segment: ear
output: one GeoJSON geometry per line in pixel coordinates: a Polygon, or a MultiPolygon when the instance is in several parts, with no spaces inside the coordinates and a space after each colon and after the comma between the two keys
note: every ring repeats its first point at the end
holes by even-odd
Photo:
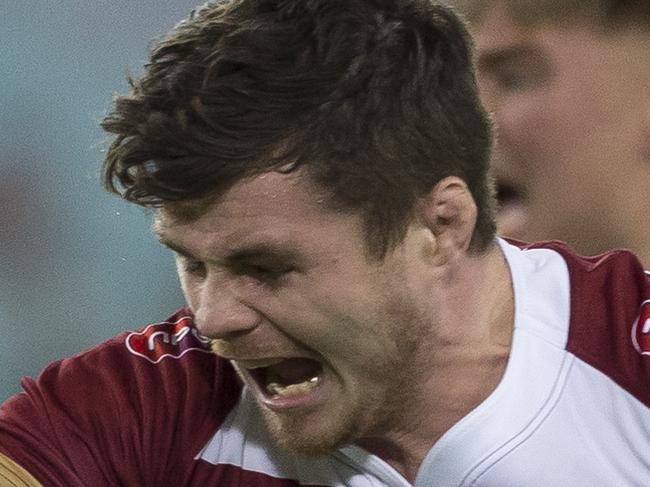
{"type": "Polygon", "coordinates": [[[437,253],[441,253],[440,257],[448,258],[453,254],[463,253],[468,250],[475,227],[478,212],[476,203],[467,185],[463,179],[455,176],[449,176],[438,182],[432,190],[419,201],[418,209],[425,226],[432,232],[436,241],[437,253]]]}

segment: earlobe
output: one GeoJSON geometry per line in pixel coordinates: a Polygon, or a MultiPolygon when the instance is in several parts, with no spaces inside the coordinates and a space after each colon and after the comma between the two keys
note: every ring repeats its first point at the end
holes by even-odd
{"type": "Polygon", "coordinates": [[[477,218],[477,207],[473,197],[465,181],[458,177],[450,176],[440,181],[420,202],[420,212],[425,224],[434,235],[437,241],[437,247],[441,250],[447,249],[447,252],[467,251],[471,241],[477,218]]]}

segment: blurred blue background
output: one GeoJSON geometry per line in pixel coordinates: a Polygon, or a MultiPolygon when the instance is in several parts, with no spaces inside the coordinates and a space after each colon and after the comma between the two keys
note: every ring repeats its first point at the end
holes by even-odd
{"type": "Polygon", "coordinates": [[[149,232],[150,218],[145,212],[103,192],[99,182],[104,136],[98,123],[110,106],[112,93],[127,91],[127,74],[140,75],[152,41],[188,14],[195,2],[185,0],[89,0],[23,1],[0,0],[0,402],[20,390],[20,376],[35,376],[50,361],[76,353],[123,330],[162,319],[183,303],[170,253],[159,246],[149,232]]]}

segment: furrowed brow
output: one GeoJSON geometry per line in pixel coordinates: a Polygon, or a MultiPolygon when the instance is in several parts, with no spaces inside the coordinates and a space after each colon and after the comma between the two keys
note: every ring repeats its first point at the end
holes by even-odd
{"type": "Polygon", "coordinates": [[[297,260],[297,254],[294,252],[283,247],[281,248],[278,246],[271,243],[259,243],[237,249],[233,249],[228,255],[227,260],[231,262],[242,262],[256,260],[262,260],[285,261],[285,262],[297,260]]]}
{"type": "Polygon", "coordinates": [[[162,222],[159,218],[155,218],[151,227],[151,231],[157,238],[160,243],[174,252],[184,257],[193,258],[193,255],[191,251],[181,245],[174,242],[166,236],[165,228],[162,222]]]}
{"type": "MultiPolygon", "coordinates": [[[[271,242],[261,242],[259,243],[253,243],[237,248],[233,248],[226,252],[225,261],[232,264],[248,262],[256,260],[264,260],[278,262],[298,262],[298,253],[284,247],[271,242]]],[[[179,255],[186,258],[200,260],[191,250],[169,239],[159,227],[154,226],[153,231],[160,243],[174,252],[179,255]]]]}
{"type": "Polygon", "coordinates": [[[154,229],[154,233],[158,239],[160,243],[174,252],[184,257],[190,258],[194,258],[192,252],[181,245],[174,242],[168,239],[165,235],[154,229]]]}

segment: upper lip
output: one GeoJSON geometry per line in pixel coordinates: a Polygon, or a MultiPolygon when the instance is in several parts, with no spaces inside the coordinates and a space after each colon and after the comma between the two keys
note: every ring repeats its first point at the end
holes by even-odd
{"type": "Polygon", "coordinates": [[[275,365],[289,359],[308,359],[321,363],[322,361],[317,358],[303,354],[288,354],[284,355],[279,355],[256,357],[245,357],[239,358],[233,355],[223,357],[234,362],[239,366],[246,369],[251,370],[268,367],[275,365]]]}
{"type": "Polygon", "coordinates": [[[234,361],[240,366],[246,369],[255,369],[267,367],[274,365],[281,362],[290,357],[269,357],[271,358],[247,359],[243,359],[231,358],[230,360],[234,361]]]}

